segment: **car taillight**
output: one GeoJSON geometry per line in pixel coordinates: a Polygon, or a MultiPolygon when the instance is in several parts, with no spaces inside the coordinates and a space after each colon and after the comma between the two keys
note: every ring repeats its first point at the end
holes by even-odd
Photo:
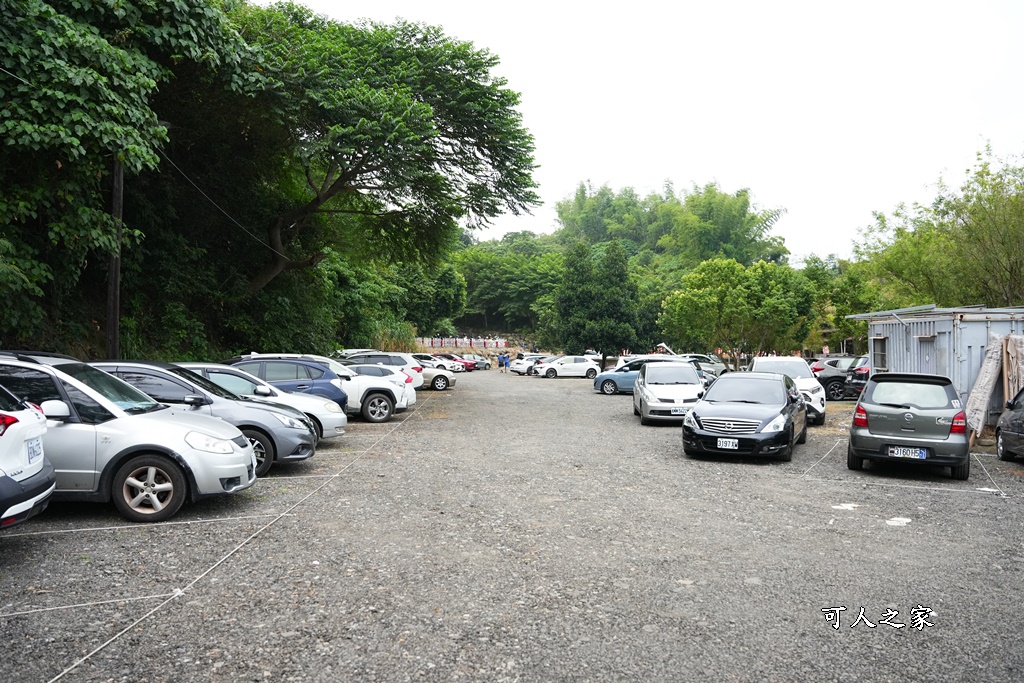
{"type": "Polygon", "coordinates": [[[415,366],[411,369],[414,371],[422,374],[423,368],[422,366],[415,366]]]}
{"type": "Polygon", "coordinates": [[[869,374],[870,370],[870,366],[863,366],[855,369],[854,372],[856,374],[865,375],[869,374]]]}
{"type": "Polygon", "coordinates": [[[966,434],[966,417],[964,411],[960,411],[953,419],[950,431],[950,434],[966,434]]]}
{"type": "Polygon", "coordinates": [[[868,416],[865,410],[861,405],[857,405],[854,416],[853,425],[855,427],[868,427],[868,416]]]}
{"type": "Polygon", "coordinates": [[[402,372],[402,373],[405,377],[404,383],[409,384],[407,383],[412,383],[413,380],[411,376],[403,371],[402,372]]]}
{"type": "Polygon", "coordinates": [[[17,423],[18,419],[13,416],[5,414],[0,414],[0,436],[2,436],[10,426],[17,423]]]}

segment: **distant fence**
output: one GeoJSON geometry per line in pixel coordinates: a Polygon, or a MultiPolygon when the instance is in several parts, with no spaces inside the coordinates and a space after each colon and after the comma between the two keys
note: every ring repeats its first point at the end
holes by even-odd
{"type": "Polygon", "coordinates": [[[427,338],[419,337],[415,341],[422,346],[439,348],[450,347],[468,347],[485,349],[488,348],[508,348],[508,341],[504,339],[496,339],[461,337],[450,338],[434,337],[427,338]]]}

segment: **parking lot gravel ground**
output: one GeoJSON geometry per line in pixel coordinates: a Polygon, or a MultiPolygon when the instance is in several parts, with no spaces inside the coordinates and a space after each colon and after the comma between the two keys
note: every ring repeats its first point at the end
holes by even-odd
{"type": "Polygon", "coordinates": [[[0,652],[0,680],[7,681],[759,681],[1021,681],[1024,663],[1016,629],[1024,580],[1024,462],[1002,462],[983,452],[974,453],[970,480],[956,483],[943,468],[887,466],[852,472],[845,467],[846,433],[853,402],[831,403],[827,425],[813,428],[790,462],[684,457],[678,426],[640,427],[627,397],[596,394],[587,380],[520,377],[493,371],[463,374],[452,392],[421,392],[416,406],[386,425],[351,421],[347,434],[306,462],[277,467],[244,494],[189,505],[168,524],[132,526],[119,518],[111,505],[57,504],[29,523],[0,532],[0,623],[7,640],[0,652]]]}

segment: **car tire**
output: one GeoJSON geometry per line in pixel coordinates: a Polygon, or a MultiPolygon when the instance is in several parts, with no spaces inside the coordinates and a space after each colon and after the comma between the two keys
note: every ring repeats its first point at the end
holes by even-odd
{"type": "Polygon", "coordinates": [[[853,452],[851,447],[848,446],[847,461],[848,470],[863,470],[864,459],[856,456],[853,452]]]}
{"type": "Polygon", "coordinates": [[[115,474],[112,483],[112,497],[115,507],[124,518],[132,522],[161,522],[170,518],[181,508],[188,494],[186,479],[180,468],[168,458],[160,455],[141,455],[131,459],[121,466],[115,474]],[[160,507],[159,511],[153,505],[154,500],[160,507]],[[148,494],[149,498],[139,497],[148,494]]]}
{"type": "Polygon", "coordinates": [[[640,424],[645,426],[651,424],[651,420],[644,415],[644,410],[643,399],[641,399],[639,412],[637,413],[640,417],[640,424]]]}
{"type": "Polygon", "coordinates": [[[484,365],[484,369],[486,370],[490,370],[491,368],[491,364],[489,363],[485,363],[484,365]]]}
{"type": "Polygon", "coordinates": [[[788,462],[792,461],[794,447],[791,443],[784,451],[780,452],[777,458],[780,462],[788,462]]]}
{"type": "Polygon", "coordinates": [[[618,393],[618,389],[616,383],[612,379],[607,379],[602,382],[600,386],[601,392],[606,395],[613,395],[618,393]]]}
{"type": "Polygon", "coordinates": [[[448,379],[443,375],[436,375],[431,382],[431,387],[435,390],[442,391],[448,388],[449,384],[448,379]]]}
{"type": "Polygon", "coordinates": [[[634,416],[638,416],[642,413],[637,409],[635,402],[632,402],[633,412],[634,416]]]}
{"type": "Polygon", "coordinates": [[[805,444],[807,439],[807,429],[806,418],[805,423],[803,428],[796,442],[798,444],[805,444]]]}
{"type": "Polygon", "coordinates": [[[998,430],[996,434],[996,453],[999,460],[1006,461],[1011,461],[1015,459],[1015,455],[1013,452],[1006,448],[1002,431],[998,430]]]}
{"type": "Polygon", "coordinates": [[[394,403],[386,394],[374,393],[366,396],[362,403],[361,413],[364,419],[370,422],[378,423],[382,423],[390,420],[394,413],[394,403]]]}
{"type": "Polygon", "coordinates": [[[545,377],[549,378],[555,378],[557,374],[557,371],[553,368],[548,368],[545,373],[545,377]]]}
{"type": "Polygon", "coordinates": [[[586,374],[586,378],[592,380],[597,376],[597,371],[592,368],[587,370],[586,374]]]}
{"type": "Polygon", "coordinates": [[[243,435],[249,440],[253,447],[257,465],[255,473],[257,477],[264,476],[272,468],[276,456],[276,452],[272,441],[263,433],[253,429],[242,429],[243,435]]]}
{"type": "Polygon", "coordinates": [[[311,414],[306,414],[306,416],[310,421],[314,427],[318,441],[323,438],[323,428],[319,421],[311,414]]]}
{"type": "Polygon", "coordinates": [[[833,381],[826,384],[825,391],[827,400],[832,401],[843,400],[845,396],[845,389],[843,381],[833,381]]]}
{"type": "Polygon", "coordinates": [[[970,471],[970,454],[964,464],[959,466],[951,466],[951,479],[964,481],[969,479],[970,471]]]}
{"type": "Polygon", "coordinates": [[[820,416],[815,418],[814,424],[818,426],[824,426],[826,422],[826,414],[822,413],[820,416]]]}

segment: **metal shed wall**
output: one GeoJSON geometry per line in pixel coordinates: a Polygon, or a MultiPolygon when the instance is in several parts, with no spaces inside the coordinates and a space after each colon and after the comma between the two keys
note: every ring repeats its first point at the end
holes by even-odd
{"type": "MultiPolygon", "coordinates": [[[[871,366],[875,371],[883,370],[893,372],[927,372],[950,377],[964,405],[980,371],[990,335],[1024,334],[1024,309],[1019,313],[988,313],[981,311],[937,313],[927,317],[903,317],[902,321],[890,316],[869,321],[869,351],[871,366]],[[885,366],[879,364],[880,358],[876,358],[876,341],[879,337],[887,340],[885,366]]],[[[988,409],[990,423],[999,415],[1005,402],[1001,384],[997,384],[988,409]]]]}

